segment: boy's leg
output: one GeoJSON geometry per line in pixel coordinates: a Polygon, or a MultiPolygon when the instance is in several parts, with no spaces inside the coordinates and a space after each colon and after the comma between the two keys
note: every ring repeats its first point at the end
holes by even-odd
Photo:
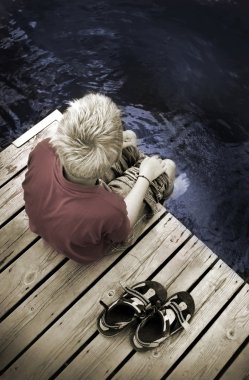
{"type": "Polygon", "coordinates": [[[160,200],[159,199],[160,203],[163,203],[172,193],[174,188],[174,184],[176,172],[176,167],[175,163],[171,160],[169,159],[165,159],[166,164],[166,168],[165,173],[167,177],[167,181],[165,183],[165,177],[164,175],[160,176],[155,180],[152,182],[158,185],[157,191],[161,192],[162,196],[160,200]]]}
{"type": "MultiPolygon", "coordinates": [[[[148,215],[155,214],[157,211],[157,202],[163,203],[171,194],[173,190],[174,186],[176,168],[175,164],[172,160],[166,159],[166,171],[152,182],[151,183],[145,197],[145,202],[148,207],[148,215]]],[[[125,197],[133,187],[138,178],[139,172],[140,160],[136,162],[135,166],[129,168],[120,176],[116,178],[109,183],[111,190],[125,197]]]]}
{"type": "Polygon", "coordinates": [[[130,130],[126,130],[124,131],[123,132],[123,148],[130,146],[134,146],[137,147],[137,137],[134,131],[130,130]]]}
{"type": "MultiPolygon", "coordinates": [[[[166,160],[166,172],[161,175],[155,180],[151,184],[147,192],[137,221],[130,236],[126,245],[131,245],[138,237],[140,235],[146,224],[148,219],[154,214],[158,212],[158,202],[163,203],[164,200],[169,197],[173,190],[174,185],[175,173],[175,163],[171,160],[166,160]]],[[[126,170],[123,175],[115,179],[109,183],[110,189],[125,198],[128,194],[134,185],[136,181],[139,174],[139,164],[138,166],[134,166],[126,170]]]]}
{"type": "Polygon", "coordinates": [[[137,147],[133,146],[130,146],[123,148],[121,156],[118,162],[115,163],[105,175],[102,179],[108,184],[109,183],[116,178],[117,178],[123,175],[126,170],[134,166],[141,160],[146,157],[141,151],[139,151],[137,147]]]}

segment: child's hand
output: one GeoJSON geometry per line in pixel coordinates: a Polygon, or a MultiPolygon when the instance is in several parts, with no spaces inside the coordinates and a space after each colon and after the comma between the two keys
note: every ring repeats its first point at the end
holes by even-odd
{"type": "Polygon", "coordinates": [[[99,179],[99,182],[100,186],[101,186],[107,190],[107,191],[112,192],[111,188],[101,179],[99,179]]]}
{"type": "Polygon", "coordinates": [[[152,181],[166,171],[166,161],[168,160],[163,160],[159,157],[157,156],[154,156],[150,157],[146,157],[142,162],[140,166],[140,170],[139,175],[143,175],[149,179],[149,181],[152,181]]]}
{"type": "Polygon", "coordinates": [[[137,138],[135,132],[134,132],[131,130],[125,130],[127,131],[123,131],[123,148],[130,146],[137,146],[137,138]]]}

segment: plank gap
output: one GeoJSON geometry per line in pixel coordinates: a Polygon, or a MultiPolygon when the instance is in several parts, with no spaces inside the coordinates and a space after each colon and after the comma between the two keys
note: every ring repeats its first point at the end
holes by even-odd
{"type": "Polygon", "coordinates": [[[67,307],[60,315],[60,317],[64,314],[88,292],[91,288],[95,286],[97,282],[101,280],[118,262],[120,262],[127,253],[132,250],[132,249],[138,242],[142,240],[144,236],[148,234],[154,227],[157,224],[164,218],[167,213],[168,212],[166,212],[157,219],[146,231],[142,232],[142,233],[133,244],[129,246],[124,250],[120,256],[118,256],[116,260],[115,260],[91,283],[86,287],[84,291],[79,294],[67,307]]]}
{"type": "Polygon", "coordinates": [[[12,220],[21,212],[25,209],[25,206],[22,206],[21,208],[16,211],[8,218],[1,224],[0,225],[0,229],[2,228],[12,220]]]}
{"type": "Polygon", "coordinates": [[[28,292],[21,298],[19,299],[17,303],[10,308],[0,319],[0,323],[5,319],[18,307],[34,292],[45,282],[58,270],[70,259],[65,258],[65,259],[61,261],[58,265],[54,267],[52,271],[50,272],[40,281],[28,292]]]}
{"type": "MultiPolygon", "coordinates": [[[[41,239],[40,236],[36,236],[32,242],[31,242],[24,248],[4,266],[0,269],[0,273],[1,273],[5,270],[17,260],[22,255],[30,248],[39,240],[41,239]]],[[[1,265],[2,263],[2,262],[0,263],[1,265]]]]}
{"type": "Polygon", "coordinates": [[[24,171],[27,167],[27,165],[26,165],[23,167],[18,171],[13,174],[13,176],[9,177],[6,181],[1,184],[0,185],[0,189],[3,187],[9,182],[19,175],[20,175],[20,173],[24,171]]]}
{"type": "MultiPolygon", "coordinates": [[[[26,351],[30,349],[32,345],[44,335],[66,312],[85,295],[86,291],[87,293],[91,287],[103,277],[103,272],[90,284],[89,284],[87,288],[78,295],[76,299],[75,299],[68,305],[42,330],[15,356],[11,360],[8,364],[7,363],[0,372],[0,375],[7,371],[26,351]]],[[[123,251],[121,255],[116,258],[114,262],[104,271],[104,275],[124,257],[128,251],[132,249],[132,248],[143,236],[147,234],[149,230],[155,226],[168,212],[163,212],[158,218],[158,219],[151,224],[151,226],[146,229],[133,245],[128,247],[123,251]]],[[[46,282],[50,276],[51,277],[57,269],[60,269],[65,263],[70,260],[66,259],[61,263],[55,269],[46,276],[45,281],[43,278],[32,290],[32,294],[40,286],[46,282]]],[[[25,301],[29,296],[31,292],[24,297],[21,301],[25,301]]],[[[6,318],[6,314],[4,317],[6,318]]]]}
{"type": "Polygon", "coordinates": [[[218,256],[214,261],[203,273],[187,290],[187,291],[191,293],[194,288],[199,284],[209,271],[212,270],[212,269],[216,264],[219,260],[218,256]]]}
{"type": "Polygon", "coordinates": [[[73,353],[71,357],[69,357],[65,363],[50,377],[49,376],[48,380],[52,380],[56,379],[61,372],[75,359],[78,355],[92,340],[96,338],[96,336],[100,333],[97,331],[95,331],[84,343],[77,351],[73,353]]]}
{"type": "Polygon", "coordinates": [[[130,251],[131,247],[132,248],[139,242],[144,238],[144,236],[148,234],[155,226],[156,225],[168,214],[168,212],[166,209],[165,212],[149,226],[146,230],[141,233],[133,244],[128,247],[130,251]]]}
{"type": "Polygon", "coordinates": [[[107,380],[111,380],[128,361],[128,360],[137,352],[133,349],[119,364],[110,374],[106,379],[107,380]]]}
{"type": "MultiPolygon", "coordinates": [[[[173,253],[173,254],[168,257],[160,266],[160,267],[155,270],[151,275],[146,278],[146,280],[153,280],[153,279],[162,269],[186,244],[193,236],[194,235],[190,235],[173,253]]],[[[62,371],[82,352],[93,339],[88,339],[87,344],[85,343],[69,358],[63,366],[61,366],[59,370],[53,375],[52,379],[57,378],[62,371]]],[[[136,355],[136,351],[133,349],[118,365],[106,378],[106,380],[112,379],[118,372],[128,361],[135,353],[136,355]]],[[[95,335],[94,339],[99,334],[97,330],[96,330],[94,334],[93,333],[92,338],[95,333],[95,335]]],[[[209,265],[211,266],[207,269],[209,270],[214,265],[209,265]]],[[[197,286],[197,284],[199,282],[195,282],[197,286]]],[[[217,262],[218,259],[214,261],[217,262]]],[[[205,273],[207,272],[209,271],[205,271],[205,273]]],[[[201,278],[203,277],[202,275],[201,278]]]]}
{"type": "Polygon", "coordinates": [[[147,278],[147,280],[151,280],[153,278],[161,271],[164,266],[166,266],[171,259],[176,256],[176,255],[183,247],[193,236],[191,233],[183,242],[184,243],[180,244],[178,248],[174,251],[173,252],[157,269],[147,278]]]}
{"type": "Polygon", "coordinates": [[[219,380],[225,373],[233,363],[246,346],[249,344],[249,337],[247,337],[243,343],[241,345],[235,352],[227,362],[214,379],[215,380],[219,380]]]}
{"type": "Polygon", "coordinates": [[[242,285],[238,287],[238,288],[229,299],[218,312],[210,321],[200,333],[193,341],[183,353],[179,357],[174,363],[167,371],[161,379],[162,380],[163,380],[167,379],[170,375],[180,363],[188,354],[192,349],[205,334],[209,329],[213,323],[217,320],[227,307],[233,300],[235,298],[245,285],[245,283],[242,284],[242,285]]]}
{"type": "MultiPolygon", "coordinates": [[[[82,292],[60,313],[56,317],[51,323],[50,323],[21,351],[0,371],[0,376],[10,368],[16,360],[17,360],[38,340],[71,308],[103,277],[140,241],[161,219],[163,219],[168,212],[165,212],[145,231],[142,233],[134,243],[134,244],[126,248],[118,258],[106,269],[82,292]]],[[[70,259],[66,258],[59,264],[48,274],[29,292],[12,307],[9,311],[4,314],[0,320],[0,323],[5,319],[23,302],[35,291],[44,283],[59,269],[70,259]]],[[[83,350],[85,346],[84,347],[80,349],[83,350]]],[[[56,376],[60,375],[58,373],[56,376]]],[[[78,355],[78,351],[76,356],[78,355]]]]}
{"type": "MultiPolygon", "coordinates": [[[[60,373],[80,354],[85,348],[99,333],[97,329],[88,340],[70,357],[67,360],[48,380],[52,380],[59,376],[60,373]]],[[[152,273],[147,279],[148,280],[154,278],[161,269],[176,255],[191,238],[194,235],[190,235],[165,261],[161,264],[159,268],[152,273]]],[[[87,288],[75,299],[73,303],[66,308],[70,309],[79,299],[83,297],[86,292],[98,282],[101,277],[102,277],[117,263],[124,255],[122,253],[121,257],[117,260],[100,276],[87,288]]],[[[111,379],[126,362],[135,354],[135,350],[131,350],[133,351],[126,357],[124,359],[119,365],[106,379],[111,379]]],[[[149,232],[161,219],[163,219],[168,212],[166,212],[147,230],[140,236],[132,246],[128,247],[130,251],[130,249],[142,239],[144,234],[149,232]]],[[[57,316],[56,320],[60,318],[67,311],[65,308],[61,315],[57,316]]],[[[124,253],[125,254],[127,253],[127,249],[124,253]]],[[[53,323],[57,322],[54,319],[53,323]]]]}

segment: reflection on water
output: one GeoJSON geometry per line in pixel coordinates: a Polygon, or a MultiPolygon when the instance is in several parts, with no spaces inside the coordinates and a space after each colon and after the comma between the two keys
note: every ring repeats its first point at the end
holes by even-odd
{"type": "Polygon", "coordinates": [[[190,182],[186,174],[187,173],[181,173],[181,174],[177,176],[174,185],[174,190],[171,197],[173,201],[174,200],[177,199],[183,195],[187,190],[190,184],[190,182]]]}
{"type": "Polygon", "coordinates": [[[242,1],[222,0],[218,1],[184,0],[138,0],[135,4],[130,0],[125,1],[103,0],[83,2],[79,0],[71,2],[55,0],[34,1],[22,0],[2,0],[0,6],[0,119],[1,127],[0,144],[2,148],[56,108],[64,108],[66,101],[81,96],[88,91],[101,91],[109,95],[122,107],[126,126],[137,133],[141,148],[148,154],[156,153],[175,160],[177,164],[178,176],[175,192],[166,205],[170,211],[222,258],[245,277],[249,278],[249,213],[248,209],[249,181],[249,109],[248,105],[249,87],[249,31],[248,26],[249,7],[242,1]]]}

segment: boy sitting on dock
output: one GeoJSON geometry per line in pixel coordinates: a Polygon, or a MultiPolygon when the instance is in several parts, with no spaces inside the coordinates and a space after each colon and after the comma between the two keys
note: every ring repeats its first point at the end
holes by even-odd
{"type": "Polygon", "coordinates": [[[31,230],[46,240],[55,250],[76,261],[86,263],[96,260],[108,253],[115,251],[114,247],[131,241],[131,237],[137,234],[141,221],[157,212],[157,203],[162,202],[172,192],[175,176],[175,163],[169,159],[163,160],[159,156],[147,157],[137,149],[135,132],[122,130],[121,111],[111,99],[101,94],[90,94],[70,103],[53,136],[40,142],[30,154],[28,162],[28,170],[23,183],[25,206],[28,215],[31,230]]]}

